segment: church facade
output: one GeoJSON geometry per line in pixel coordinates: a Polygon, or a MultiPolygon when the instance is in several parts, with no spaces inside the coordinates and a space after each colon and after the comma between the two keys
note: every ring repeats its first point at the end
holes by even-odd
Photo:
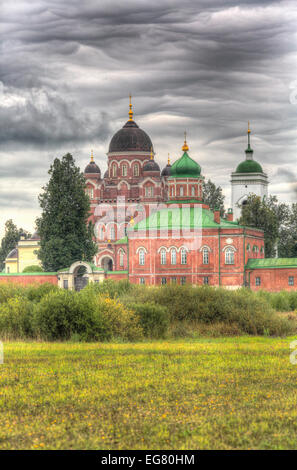
{"type": "Polygon", "coordinates": [[[263,289],[274,291],[284,289],[288,290],[295,289],[297,284],[297,259],[265,259],[264,232],[256,228],[242,226],[237,221],[240,209],[250,192],[262,196],[267,195],[268,179],[260,164],[254,160],[250,142],[250,131],[248,127],[248,145],[245,159],[231,175],[232,195],[232,208],[228,209],[225,218],[221,217],[219,210],[212,210],[203,201],[203,177],[200,165],[192,158],[185,135],[180,158],[171,164],[169,158],[167,165],[161,170],[156,160],[153,144],[147,133],[139,127],[133,118],[132,106],[130,101],[129,119],[111,139],[107,156],[107,170],[103,175],[93,156],[84,171],[86,191],[90,198],[91,208],[90,220],[94,223],[95,235],[98,251],[91,264],[79,260],[57,273],[23,273],[23,266],[39,264],[36,253],[39,243],[37,233],[28,241],[21,240],[16,248],[7,256],[5,272],[0,273],[0,282],[12,281],[27,284],[31,282],[52,282],[66,289],[80,289],[89,282],[100,282],[104,279],[127,279],[134,283],[150,285],[183,284],[219,286],[234,289],[246,286],[254,290],[263,289]]]}
{"type": "Polygon", "coordinates": [[[228,209],[226,218],[221,218],[219,210],[212,211],[203,201],[202,187],[204,178],[201,173],[201,167],[190,155],[186,137],[182,149],[181,157],[171,165],[170,160],[162,170],[156,160],[151,138],[133,120],[132,106],[130,101],[129,119],[111,139],[108,153],[107,170],[103,176],[93,157],[84,172],[92,210],[91,220],[94,224],[98,248],[95,264],[104,269],[106,278],[119,279],[126,278],[135,283],[151,285],[162,285],[170,283],[222,286],[229,288],[248,286],[254,289],[267,288],[271,290],[292,289],[297,275],[297,260],[292,260],[288,271],[280,271],[288,268],[288,262],[265,259],[263,230],[243,226],[233,220],[233,207],[237,215],[241,205],[250,192],[262,196],[267,194],[268,179],[261,166],[253,158],[253,151],[250,145],[250,129],[248,129],[248,147],[246,151],[246,160],[240,164],[232,175],[232,208],[228,209]]]}

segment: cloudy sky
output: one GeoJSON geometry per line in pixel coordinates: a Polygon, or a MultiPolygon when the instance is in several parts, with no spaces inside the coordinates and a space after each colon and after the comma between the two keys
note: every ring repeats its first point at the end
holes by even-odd
{"type": "Polygon", "coordinates": [[[261,163],[271,182],[270,191],[284,201],[296,201],[297,156],[297,6],[295,1],[169,0],[69,0],[65,2],[58,0],[0,0],[0,215],[0,234],[6,218],[11,218],[24,228],[32,230],[39,211],[37,196],[48,178],[47,172],[51,161],[70,151],[82,170],[88,162],[91,148],[102,171],[106,170],[106,154],[111,136],[126,122],[128,115],[128,94],[132,92],[135,121],[151,136],[160,166],[166,165],[168,151],[172,160],[180,156],[184,130],[187,130],[190,155],[200,163],[204,175],[223,187],[228,207],[230,199],[230,174],[243,159],[246,140],[247,120],[251,122],[254,157],[261,163]]]}

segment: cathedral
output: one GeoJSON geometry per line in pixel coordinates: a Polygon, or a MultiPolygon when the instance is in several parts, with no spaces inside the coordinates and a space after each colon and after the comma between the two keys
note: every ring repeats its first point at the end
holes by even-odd
{"type": "MultiPolygon", "coordinates": [[[[241,208],[250,193],[262,196],[267,195],[268,179],[260,164],[254,160],[250,140],[250,129],[248,125],[248,143],[245,160],[241,162],[231,176],[232,198],[232,208],[228,209],[226,218],[222,218],[219,210],[212,211],[203,201],[203,179],[200,165],[192,158],[185,135],[180,158],[171,164],[170,160],[162,170],[156,160],[152,141],[146,132],[134,121],[130,98],[129,120],[111,139],[108,152],[108,168],[104,176],[92,157],[84,172],[92,210],[91,220],[94,224],[98,247],[95,264],[103,269],[106,277],[114,279],[128,278],[132,282],[151,285],[174,283],[204,284],[237,288],[245,285],[260,288],[271,282],[275,274],[276,260],[264,261],[264,232],[256,228],[241,226],[234,218],[239,218],[241,208]]],[[[292,286],[294,276],[289,276],[288,272],[282,271],[285,276],[284,287],[292,286]]],[[[291,270],[292,260],[283,262],[283,266],[291,270]]]]}
{"type": "Polygon", "coordinates": [[[232,207],[228,209],[226,217],[221,216],[219,209],[212,210],[203,200],[203,177],[200,165],[192,156],[185,136],[180,158],[171,164],[170,159],[162,171],[156,159],[153,144],[147,133],[135,122],[130,98],[129,119],[111,139],[107,155],[107,170],[103,175],[93,156],[84,171],[87,192],[91,205],[90,219],[93,223],[98,251],[92,263],[76,260],[73,265],[55,273],[22,273],[19,267],[25,265],[21,253],[27,253],[26,263],[35,265],[37,235],[28,241],[20,241],[18,247],[9,254],[5,263],[5,272],[0,274],[0,281],[11,281],[26,284],[33,282],[53,282],[66,289],[80,289],[88,282],[101,282],[105,279],[127,279],[134,283],[150,285],[181,284],[220,286],[232,289],[247,286],[254,290],[263,288],[268,290],[295,289],[295,277],[297,280],[297,259],[265,259],[264,234],[260,229],[240,225],[238,221],[241,209],[249,194],[253,193],[261,197],[267,195],[268,179],[260,164],[254,160],[250,139],[251,130],[248,125],[248,143],[244,159],[231,175],[232,207]]]}

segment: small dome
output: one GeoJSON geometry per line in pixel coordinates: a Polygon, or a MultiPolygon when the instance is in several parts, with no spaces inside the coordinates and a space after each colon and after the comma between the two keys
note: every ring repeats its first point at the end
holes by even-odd
{"type": "Polygon", "coordinates": [[[86,174],[90,174],[92,173],[96,174],[100,174],[101,173],[100,169],[97,164],[93,161],[91,161],[85,168],[84,173],[86,174]]]}
{"type": "Polygon", "coordinates": [[[171,165],[169,164],[167,164],[163,169],[161,173],[162,178],[163,177],[167,177],[171,175],[171,165]]]}
{"type": "Polygon", "coordinates": [[[246,160],[242,162],[237,166],[236,173],[263,173],[263,171],[261,165],[257,162],[253,160],[246,160]]]}
{"type": "Polygon", "coordinates": [[[143,168],[143,172],[160,172],[160,168],[158,164],[154,161],[156,160],[151,159],[151,160],[144,164],[143,168]]]}
{"type": "Polygon", "coordinates": [[[187,152],[185,151],[181,158],[179,159],[175,162],[174,163],[171,168],[171,174],[170,176],[175,178],[192,177],[199,177],[201,173],[201,169],[200,165],[191,158],[189,156],[187,152]]]}
{"type": "Polygon", "coordinates": [[[135,121],[129,119],[124,126],[112,137],[109,148],[110,153],[116,152],[131,151],[150,152],[152,148],[152,143],[150,137],[146,133],[146,132],[139,128],[135,121]]]}
{"type": "Polygon", "coordinates": [[[17,258],[18,256],[18,250],[19,249],[15,248],[14,249],[10,251],[6,258],[17,258]]]}

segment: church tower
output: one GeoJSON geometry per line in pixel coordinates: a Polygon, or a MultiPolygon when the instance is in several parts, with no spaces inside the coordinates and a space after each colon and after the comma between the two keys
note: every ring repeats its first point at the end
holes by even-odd
{"type": "Polygon", "coordinates": [[[250,136],[251,132],[249,124],[247,133],[248,137],[248,146],[245,151],[246,159],[238,165],[236,171],[231,174],[231,192],[232,206],[235,220],[239,218],[241,214],[241,208],[245,203],[250,194],[254,194],[262,198],[268,195],[268,178],[267,174],[263,172],[261,165],[253,159],[253,151],[250,144],[250,136]]]}

